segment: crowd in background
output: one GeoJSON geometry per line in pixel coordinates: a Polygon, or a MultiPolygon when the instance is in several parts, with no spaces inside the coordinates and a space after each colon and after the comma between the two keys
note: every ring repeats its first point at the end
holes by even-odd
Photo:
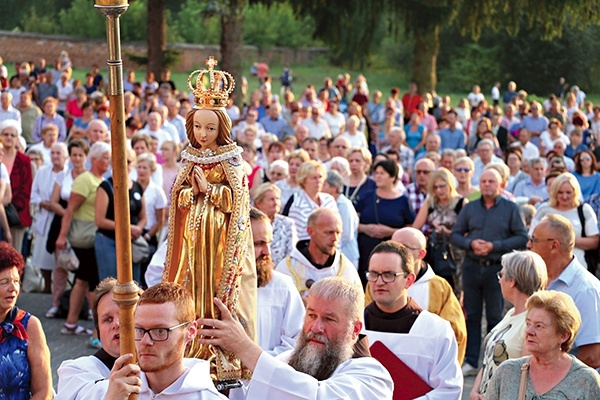
{"type": "MultiPolygon", "coordinates": [[[[463,260],[474,256],[451,239],[466,203],[483,201],[491,179],[498,177],[500,197],[515,204],[530,241],[534,229],[547,214],[562,215],[570,221],[575,232],[574,257],[591,273],[599,278],[598,266],[600,191],[600,105],[593,105],[578,86],[563,87],[540,103],[510,81],[504,92],[498,82],[487,96],[477,84],[463,99],[419,91],[418,82],[411,82],[406,93],[396,87],[371,91],[366,76],[342,74],[291,92],[291,71],[286,67],[279,93],[269,75],[260,76],[260,89],[244,94],[244,107],[238,108],[232,95],[226,110],[233,123],[232,138],[242,147],[253,204],[267,215],[273,224],[272,256],[275,266],[287,258],[299,244],[310,239],[307,233],[308,216],[319,207],[338,211],[343,225],[337,247],[358,271],[365,287],[371,251],[398,229],[411,226],[426,234],[429,266],[451,285],[458,299],[463,298],[463,260]]],[[[110,159],[110,116],[104,78],[95,64],[82,82],[72,79],[72,62],[64,51],[51,68],[42,59],[38,63],[18,62],[12,75],[0,61],[1,104],[0,109],[0,218],[2,239],[31,258],[31,264],[43,272],[45,291],[52,294],[52,305],[45,317],[58,316],[60,298],[67,287],[68,271],[56,267],[56,252],[64,248],[73,220],[95,224],[92,248],[72,246],[79,261],[97,267],[77,272],[71,295],[69,314],[62,333],[79,335],[84,328],[77,324],[83,298],[104,278],[116,275],[114,213],[110,159]]],[[[141,82],[131,69],[124,77],[132,238],[142,237],[150,246],[150,254],[133,265],[135,278],[144,285],[144,273],[150,258],[166,237],[171,188],[180,167],[178,154],[187,144],[185,117],[193,104],[189,94],[177,87],[166,69],[158,79],[149,71],[141,82]]],[[[525,249],[524,239],[501,253],[525,249]]],[[[501,261],[484,256],[475,260],[480,263],[501,261]]],[[[513,296],[524,310],[524,300],[513,296]]]]}

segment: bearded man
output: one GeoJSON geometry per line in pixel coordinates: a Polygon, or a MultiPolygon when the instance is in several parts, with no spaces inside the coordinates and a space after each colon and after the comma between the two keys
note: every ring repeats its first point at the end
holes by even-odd
{"type": "Polygon", "coordinates": [[[328,277],[314,283],[309,291],[303,329],[293,350],[282,354],[276,359],[258,346],[247,336],[241,325],[217,298],[215,302],[221,314],[221,320],[199,319],[198,324],[203,328],[198,331],[202,343],[220,346],[235,354],[253,373],[248,389],[247,398],[274,398],[284,400],[288,399],[307,398],[316,400],[338,398],[362,400],[392,399],[393,384],[390,374],[378,361],[370,357],[352,358],[354,345],[362,328],[361,316],[364,302],[364,295],[360,287],[341,277],[328,277]],[[280,360],[289,359],[288,363],[280,360]]]}

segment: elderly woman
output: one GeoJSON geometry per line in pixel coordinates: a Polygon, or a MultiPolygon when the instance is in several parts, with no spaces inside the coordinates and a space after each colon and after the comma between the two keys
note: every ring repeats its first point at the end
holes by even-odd
{"type": "Polygon", "coordinates": [[[97,188],[103,180],[103,175],[110,169],[111,149],[107,143],[98,142],[90,148],[89,156],[91,163],[91,170],[80,174],[73,182],[67,208],[64,213],[60,232],[56,241],[56,248],[59,252],[67,247],[67,238],[80,262],[80,266],[75,273],[75,283],[71,292],[69,304],[69,312],[61,333],[67,335],[88,335],[92,333],[89,329],[77,325],[78,319],[84,299],[89,289],[95,287],[99,282],[97,265],[94,247],[96,227],[95,218],[95,202],[97,188]]]}
{"type": "Polygon", "coordinates": [[[20,292],[20,275],[24,268],[24,261],[22,255],[11,247],[8,243],[0,242],[0,307],[0,368],[0,397],[13,400],[46,399],[52,399],[52,381],[50,367],[50,354],[42,326],[38,318],[16,307],[16,303],[20,292]]]}
{"type": "Polygon", "coordinates": [[[26,228],[31,226],[32,220],[30,213],[30,201],[33,178],[32,166],[29,157],[17,150],[18,142],[22,131],[21,124],[14,120],[6,120],[0,123],[0,139],[3,145],[3,152],[2,163],[6,168],[10,177],[10,185],[12,193],[12,204],[18,213],[19,221],[10,227],[10,234],[13,245],[16,249],[21,250],[26,228]]]}
{"type": "Polygon", "coordinates": [[[588,265],[585,259],[585,251],[590,250],[597,249],[599,242],[599,234],[597,217],[590,205],[581,203],[582,195],[578,181],[573,174],[566,172],[556,177],[550,186],[549,191],[549,201],[540,206],[532,222],[529,233],[531,235],[535,227],[546,214],[558,214],[563,216],[568,219],[571,223],[575,232],[575,246],[573,253],[581,265],[588,269],[594,274],[596,267],[595,265],[588,265]]]}
{"type": "Polygon", "coordinates": [[[470,201],[475,200],[481,197],[481,193],[479,189],[471,184],[471,179],[474,173],[474,164],[471,158],[465,156],[457,159],[455,164],[453,173],[458,183],[456,190],[459,195],[470,201]]]}
{"type": "Polygon", "coordinates": [[[268,165],[267,175],[271,183],[275,183],[282,180],[287,179],[289,175],[289,166],[287,162],[283,160],[276,160],[272,162],[268,165]]]}
{"type": "Polygon", "coordinates": [[[299,149],[290,153],[286,158],[289,167],[288,171],[289,175],[287,179],[278,181],[276,185],[281,191],[281,204],[285,206],[294,193],[300,192],[300,187],[296,179],[296,175],[302,163],[309,161],[310,158],[306,150],[299,149]]]}
{"type": "Polygon", "coordinates": [[[34,265],[42,270],[45,285],[44,290],[45,293],[51,293],[52,279],[52,272],[55,268],[55,259],[52,254],[47,251],[46,246],[47,237],[53,220],[54,214],[52,210],[51,197],[55,181],[58,176],[66,171],[67,167],[65,162],[68,156],[67,146],[63,143],[57,143],[52,146],[50,158],[51,162],[51,166],[44,166],[38,170],[34,179],[33,184],[31,198],[31,203],[36,210],[33,231],[35,235],[35,242],[32,260],[34,265]]]}
{"type": "Polygon", "coordinates": [[[446,168],[440,168],[430,175],[428,183],[428,195],[420,209],[412,226],[419,230],[427,223],[427,228],[425,234],[429,236],[429,248],[428,252],[429,262],[436,273],[448,281],[453,288],[455,288],[456,272],[456,263],[443,262],[449,258],[437,257],[444,249],[437,246],[449,243],[449,236],[461,209],[468,201],[456,192],[454,176],[446,168]]]}
{"type": "Polygon", "coordinates": [[[376,187],[375,181],[367,175],[370,169],[372,160],[371,154],[366,148],[358,147],[352,147],[349,151],[347,156],[350,167],[350,175],[347,179],[343,189],[344,195],[356,206],[361,196],[366,192],[374,190],[376,187]]]}
{"type": "Polygon", "coordinates": [[[505,361],[494,374],[484,398],[485,400],[510,399],[600,399],[600,377],[598,373],[568,353],[573,343],[581,323],[581,316],[571,297],[564,293],[555,291],[542,291],[532,295],[526,304],[527,311],[524,350],[532,356],[505,361]]]}
{"type": "Polygon", "coordinates": [[[545,263],[539,254],[529,251],[516,251],[502,256],[501,262],[502,268],[498,273],[498,277],[503,297],[514,306],[509,310],[505,316],[488,334],[485,340],[483,362],[483,366],[478,374],[469,397],[470,400],[481,400],[487,391],[490,380],[501,363],[508,359],[518,358],[529,353],[523,349],[525,338],[526,303],[530,296],[536,292],[545,289],[548,281],[545,263]]]}
{"type": "Polygon", "coordinates": [[[59,131],[58,140],[63,141],[67,138],[65,120],[57,111],[58,100],[53,97],[46,97],[43,102],[42,105],[43,114],[37,117],[34,123],[32,134],[33,141],[37,143],[42,140],[42,128],[49,124],[52,124],[58,127],[58,133],[59,131]]]}
{"type": "Polygon", "coordinates": [[[326,175],[326,170],[324,166],[318,162],[313,160],[309,160],[301,165],[297,173],[296,179],[301,189],[298,193],[294,194],[288,202],[282,214],[290,217],[295,223],[298,240],[305,240],[309,239],[307,231],[307,223],[309,215],[317,208],[323,207],[338,211],[335,199],[331,195],[322,192],[323,185],[326,175]]]}
{"type": "Polygon", "coordinates": [[[279,213],[281,206],[280,196],[281,192],[276,185],[269,183],[264,183],[259,186],[255,193],[254,205],[261,211],[265,213],[270,220],[273,227],[273,240],[270,247],[273,264],[276,265],[286,257],[290,255],[297,241],[296,229],[294,220],[279,213]]]}

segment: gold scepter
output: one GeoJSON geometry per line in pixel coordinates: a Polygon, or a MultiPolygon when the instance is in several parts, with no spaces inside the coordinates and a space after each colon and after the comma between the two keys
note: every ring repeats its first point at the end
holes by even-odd
{"type": "MultiPolygon", "coordinates": [[[[121,58],[121,51],[119,18],[128,8],[128,0],[95,0],[95,8],[106,17],[108,52],[108,97],[110,104],[111,145],[112,149],[112,168],[114,191],[115,234],[117,262],[117,277],[118,283],[113,292],[113,299],[119,307],[120,331],[120,354],[130,353],[135,355],[130,362],[136,363],[136,356],[134,336],[134,308],[138,299],[138,286],[133,282],[132,271],[130,217],[128,189],[128,179],[123,81],[123,64],[121,58]]],[[[137,399],[137,394],[131,394],[129,399],[137,399]]]]}

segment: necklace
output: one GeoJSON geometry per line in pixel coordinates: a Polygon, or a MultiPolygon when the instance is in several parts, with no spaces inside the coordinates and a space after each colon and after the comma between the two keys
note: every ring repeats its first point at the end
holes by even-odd
{"type": "Polygon", "coordinates": [[[199,150],[189,145],[181,154],[181,158],[187,161],[199,164],[214,164],[222,161],[229,160],[234,165],[242,164],[240,159],[243,149],[234,143],[226,146],[220,146],[216,152],[210,149],[204,150],[199,150]]]}

